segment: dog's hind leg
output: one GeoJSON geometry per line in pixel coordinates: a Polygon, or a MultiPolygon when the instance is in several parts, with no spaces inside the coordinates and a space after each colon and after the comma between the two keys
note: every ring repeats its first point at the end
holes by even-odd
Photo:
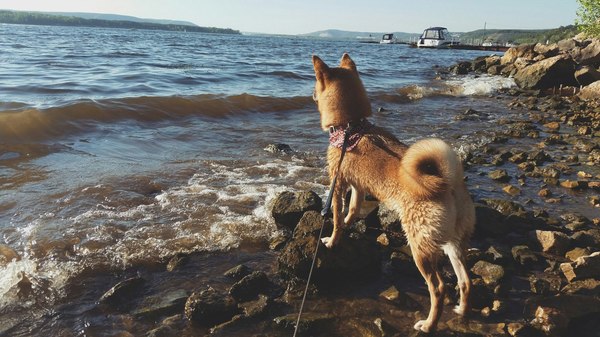
{"type": "Polygon", "coordinates": [[[441,275],[438,271],[437,260],[434,256],[424,256],[418,252],[415,252],[415,248],[412,248],[415,261],[416,264],[423,277],[425,278],[430,296],[430,310],[427,319],[418,321],[414,326],[415,329],[428,333],[435,330],[438,321],[442,313],[443,307],[443,301],[445,290],[445,285],[441,275]]]}
{"type": "Polygon", "coordinates": [[[460,294],[459,304],[454,309],[455,312],[460,315],[465,315],[470,310],[469,301],[469,296],[471,287],[471,283],[465,264],[464,250],[457,243],[448,243],[443,246],[444,253],[448,256],[457,278],[457,283],[459,288],[460,294]]]}
{"type": "Polygon", "coordinates": [[[349,205],[348,209],[348,213],[344,220],[344,225],[346,226],[352,224],[356,218],[359,212],[365,197],[365,193],[359,190],[353,186],[351,186],[351,196],[349,205]]]}
{"type": "Polygon", "coordinates": [[[327,248],[332,248],[339,240],[342,230],[344,226],[343,217],[343,197],[347,189],[348,185],[344,179],[340,179],[334,188],[333,192],[332,203],[333,227],[333,231],[330,237],[326,237],[322,238],[322,242],[324,243],[327,248]]]}

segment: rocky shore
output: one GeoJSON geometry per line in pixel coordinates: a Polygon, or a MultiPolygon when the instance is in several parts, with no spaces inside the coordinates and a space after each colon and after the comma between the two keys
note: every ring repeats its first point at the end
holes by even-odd
{"type": "MultiPolygon", "coordinates": [[[[447,261],[443,265],[448,292],[444,312],[435,336],[597,336],[600,329],[600,75],[600,40],[569,39],[554,45],[525,45],[510,49],[502,56],[490,56],[460,63],[448,69],[447,73],[456,75],[485,74],[511,76],[520,87],[498,93],[511,109],[521,112],[521,118],[501,120],[499,130],[493,132],[489,144],[462,153],[468,186],[476,202],[477,223],[468,256],[468,266],[473,283],[472,301],[473,309],[465,319],[458,318],[450,309],[456,303],[455,278],[447,261]],[[490,188],[501,190],[505,198],[488,198],[485,191],[490,188]],[[485,183],[471,184],[472,177],[480,177],[485,183]]],[[[313,276],[299,329],[299,336],[418,336],[412,327],[415,321],[424,317],[429,307],[429,298],[425,284],[414,264],[395,215],[371,199],[366,203],[360,220],[346,231],[338,247],[329,251],[316,239],[325,221],[325,236],[331,229],[330,220],[319,215],[323,202],[315,192],[282,192],[273,203],[271,213],[281,235],[268,243],[251,243],[237,252],[178,255],[161,264],[124,272],[118,279],[107,278],[94,308],[85,308],[96,317],[107,317],[121,336],[292,336],[315,249],[320,245],[313,276]],[[208,266],[206,260],[219,261],[219,266],[208,266]],[[163,275],[169,275],[167,284],[162,284],[163,275]],[[210,268],[202,278],[197,275],[210,268]]],[[[470,109],[457,116],[457,120],[479,120],[483,113],[470,109]]],[[[286,144],[276,144],[268,148],[273,153],[293,151],[286,144]]],[[[26,293],[31,286],[24,277],[17,290],[26,293]]],[[[91,294],[83,282],[70,291],[91,294]]],[[[14,253],[6,247],[0,246],[0,260],[14,253]]],[[[63,312],[71,311],[66,303],[63,312]]]]}

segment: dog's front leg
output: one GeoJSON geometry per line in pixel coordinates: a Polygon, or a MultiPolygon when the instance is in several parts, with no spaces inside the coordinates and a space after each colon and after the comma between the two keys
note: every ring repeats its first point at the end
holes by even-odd
{"type": "Polygon", "coordinates": [[[332,248],[339,241],[344,224],[343,219],[343,198],[344,194],[347,189],[347,183],[342,179],[341,179],[334,188],[333,192],[332,203],[333,227],[333,231],[330,237],[321,238],[323,242],[327,248],[332,248]]]}

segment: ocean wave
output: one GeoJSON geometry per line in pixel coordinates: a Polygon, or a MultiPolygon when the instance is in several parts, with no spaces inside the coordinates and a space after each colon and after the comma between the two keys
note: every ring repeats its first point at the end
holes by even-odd
{"type": "Polygon", "coordinates": [[[491,94],[501,89],[508,89],[516,86],[514,79],[501,76],[481,75],[476,76],[472,75],[466,76],[456,77],[446,81],[451,94],[459,96],[467,96],[486,95],[491,94]]]}
{"type": "Polygon", "coordinates": [[[140,97],[106,100],[86,100],[62,106],[45,109],[26,108],[17,103],[3,103],[1,106],[9,109],[0,112],[0,143],[11,144],[43,141],[66,136],[96,128],[99,123],[109,123],[127,120],[133,120],[141,122],[150,122],[180,118],[191,116],[202,116],[212,118],[221,118],[238,114],[251,113],[292,111],[313,104],[311,98],[301,96],[285,98],[277,97],[259,96],[247,94],[228,96],[207,94],[192,96],[150,97],[140,97]]]}
{"type": "Polygon", "coordinates": [[[162,262],[178,253],[228,251],[249,242],[267,242],[280,234],[269,211],[277,195],[283,191],[302,190],[308,185],[314,190],[324,193],[326,186],[315,182],[313,178],[325,173],[321,167],[310,167],[303,158],[289,158],[257,163],[234,161],[205,161],[198,164],[199,168],[184,182],[144,196],[123,190],[131,189],[154,190],[155,186],[144,179],[111,182],[104,184],[81,186],[61,197],[55,202],[61,207],[59,211],[39,215],[25,226],[16,229],[10,241],[20,258],[4,265],[0,264],[0,313],[6,310],[46,306],[65,296],[65,288],[72,279],[83,273],[100,273],[109,270],[123,270],[132,266],[162,262]],[[55,226],[68,228],[55,238],[47,238],[44,230],[55,226]],[[36,292],[24,302],[22,288],[30,283],[36,292]],[[88,200],[76,208],[66,207],[75,200],[88,200]]]}
{"type": "Polygon", "coordinates": [[[499,76],[479,75],[481,76],[470,76],[456,77],[443,81],[438,80],[432,81],[426,84],[412,84],[399,88],[393,92],[379,92],[372,95],[373,99],[389,103],[404,103],[431,97],[442,96],[472,96],[489,95],[501,89],[505,89],[515,87],[516,85],[513,79],[499,76]]]}

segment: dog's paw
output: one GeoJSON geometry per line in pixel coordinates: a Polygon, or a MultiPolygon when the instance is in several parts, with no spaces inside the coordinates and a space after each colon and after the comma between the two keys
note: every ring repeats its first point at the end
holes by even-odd
{"type": "Polygon", "coordinates": [[[328,248],[331,249],[333,246],[334,242],[332,237],[325,237],[321,239],[322,243],[328,248]]]}
{"type": "Polygon", "coordinates": [[[431,332],[431,324],[426,321],[428,320],[420,320],[414,325],[414,329],[420,331],[427,333],[431,332]]]}

